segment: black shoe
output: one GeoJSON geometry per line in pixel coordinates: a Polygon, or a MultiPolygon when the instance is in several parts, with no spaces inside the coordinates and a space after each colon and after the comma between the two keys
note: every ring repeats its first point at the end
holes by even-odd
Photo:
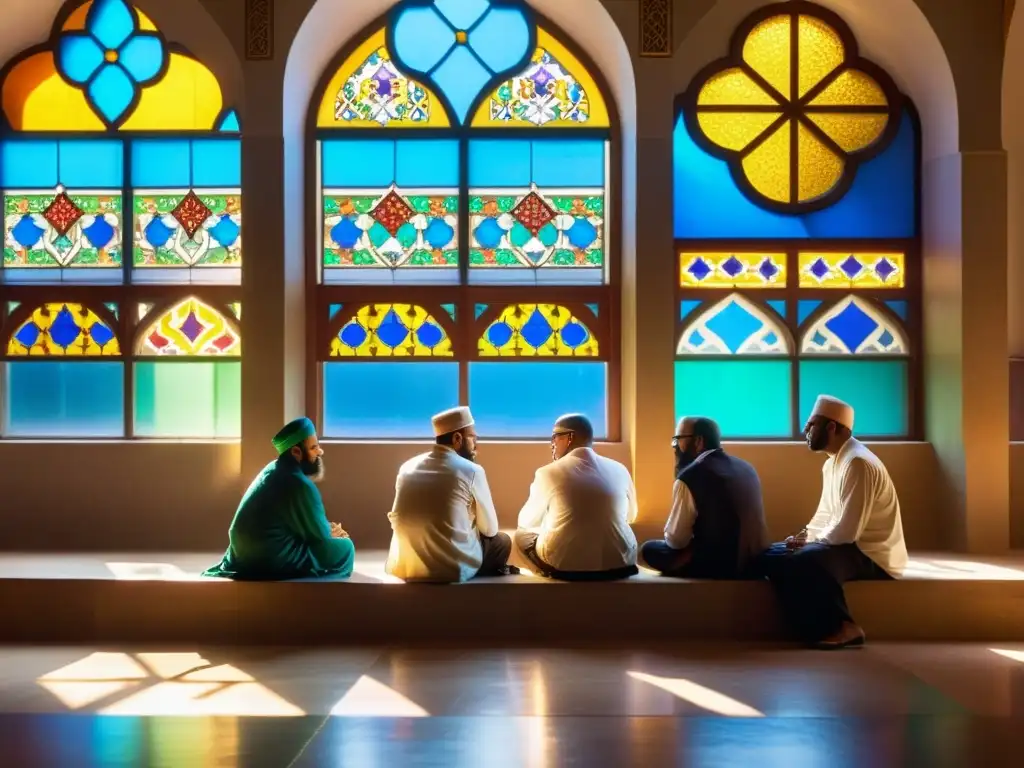
{"type": "Polygon", "coordinates": [[[519,575],[521,572],[519,568],[511,565],[507,565],[498,570],[498,575],[503,576],[519,575]]]}

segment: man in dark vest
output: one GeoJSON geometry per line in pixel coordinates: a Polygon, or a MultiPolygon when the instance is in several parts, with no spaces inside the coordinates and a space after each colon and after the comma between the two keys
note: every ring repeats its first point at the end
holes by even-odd
{"type": "Polygon", "coordinates": [[[770,543],[764,515],[760,480],[755,470],[749,463],[729,455],[722,449],[719,427],[712,419],[688,417],[679,422],[672,444],[676,457],[676,480],[673,491],[673,502],[662,540],[648,541],[642,545],[641,556],[648,566],[664,575],[683,578],[740,579],[753,577],[757,559],[770,543]]]}

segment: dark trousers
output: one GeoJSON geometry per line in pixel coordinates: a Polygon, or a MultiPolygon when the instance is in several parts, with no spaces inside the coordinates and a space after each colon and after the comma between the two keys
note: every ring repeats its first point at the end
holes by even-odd
{"type": "Polygon", "coordinates": [[[862,552],[856,544],[834,545],[813,543],[796,550],[789,550],[783,542],[772,545],[764,554],[761,561],[763,573],[770,579],[776,590],[784,616],[801,640],[810,643],[818,642],[837,632],[843,623],[853,621],[845,599],[843,584],[847,581],[892,579],[885,571],[862,552]]]}
{"type": "Polygon", "coordinates": [[[554,568],[542,560],[536,550],[538,534],[522,530],[518,530],[515,536],[515,543],[532,565],[536,573],[547,578],[568,581],[608,581],[625,579],[638,573],[637,567],[633,565],[602,571],[565,571],[554,568]]]}
{"type": "Polygon", "coordinates": [[[475,576],[491,576],[504,575],[503,571],[511,554],[512,544],[511,538],[507,534],[500,532],[493,537],[486,537],[481,534],[482,554],[482,565],[475,576]]]}
{"type": "Polygon", "coordinates": [[[692,552],[691,548],[675,549],[671,547],[663,540],[652,540],[644,543],[641,547],[641,557],[648,567],[659,572],[663,575],[681,578],[688,578],[687,568],[692,561],[692,552]]]}

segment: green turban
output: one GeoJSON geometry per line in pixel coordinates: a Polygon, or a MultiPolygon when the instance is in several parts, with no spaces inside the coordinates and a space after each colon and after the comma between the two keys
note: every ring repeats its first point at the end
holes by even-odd
{"type": "Polygon", "coordinates": [[[279,456],[315,434],[316,430],[312,421],[306,417],[301,417],[290,422],[277,433],[271,441],[279,456]]]}

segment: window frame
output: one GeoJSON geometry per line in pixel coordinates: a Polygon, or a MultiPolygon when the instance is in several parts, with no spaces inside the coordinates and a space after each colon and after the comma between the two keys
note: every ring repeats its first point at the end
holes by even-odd
{"type": "MultiPolygon", "coordinates": [[[[385,13],[359,31],[340,48],[321,74],[308,109],[304,165],[305,253],[307,307],[306,318],[306,407],[321,428],[324,424],[324,364],[330,362],[358,362],[357,358],[329,358],[332,335],[362,306],[380,303],[418,304],[432,311],[442,304],[456,304],[452,358],[424,357],[420,360],[459,363],[459,403],[469,404],[469,365],[474,362],[512,362],[524,360],[551,362],[603,362],[607,367],[606,414],[608,427],[605,442],[621,441],[621,257],[622,205],[621,184],[622,150],[621,123],[609,85],[594,61],[557,25],[532,8],[528,11],[536,28],[543,28],[582,63],[604,97],[609,113],[609,128],[512,127],[508,128],[473,128],[471,124],[477,109],[506,76],[484,86],[468,110],[466,125],[456,125],[444,96],[423,78],[410,78],[429,86],[444,106],[453,125],[435,128],[343,127],[323,128],[316,126],[319,107],[330,82],[351,54],[384,26],[388,31],[391,13],[385,13]],[[453,139],[459,141],[459,283],[446,285],[388,284],[324,284],[323,277],[320,143],[323,139],[453,139]],[[605,223],[612,236],[604,238],[606,280],[590,285],[470,285],[469,278],[470,213],[469,208],[469,142],[478,139],[515,139],[530,140],[557,138],[602,139],[607,147],[605,223]],[[571,308],[589,304],[599,304],[599,315],[587,325],[597,337],[601,351],[598,357],[485,358],[476,353],[477,340],[487,327],[479,323],[507,305],[549,303],[571,308]],[[488,304],[488,313],[476,318],[476,304],[488,304]],[[330,306],[342,303],[343,309],[331,319],[330,306]]],[[[388,442],[397,438],[326,437],[341,442],[388,442]]],[[[494,437],[493,442],[517,442],[549,439],[549,434],[532,437],[494,437]]]]}

